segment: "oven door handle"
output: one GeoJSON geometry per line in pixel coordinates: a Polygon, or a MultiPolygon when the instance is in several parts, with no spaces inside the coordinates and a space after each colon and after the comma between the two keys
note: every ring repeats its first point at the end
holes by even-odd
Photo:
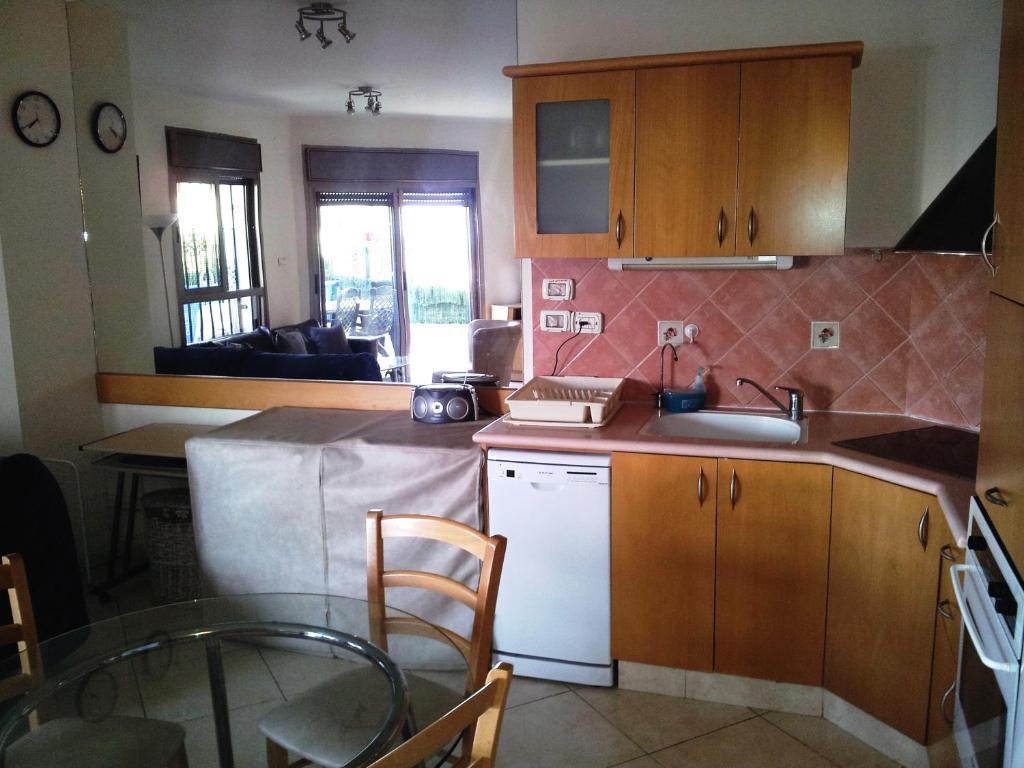
{"type": "Polygon", "coordinates": [[[959,576],[960,573],[966,573],[978,570],[976,566],[956,564],[950,567],[950,574],[955,597],[960,610],[961,616],[979,659],[985,666],[995,671],[1006,672],[1014,672],[1019,670],[1015,663],[997,661],[986,653],[979,631],[974,622],[973,616],[968,608],[959,576]]]}

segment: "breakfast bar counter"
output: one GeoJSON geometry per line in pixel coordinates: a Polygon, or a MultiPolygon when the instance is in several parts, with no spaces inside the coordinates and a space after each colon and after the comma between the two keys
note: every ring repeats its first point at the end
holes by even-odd
{"type": "MultiPolygon", "coordinates": [[[[973,488],[973,480],[835,446],[836,442],[882,434],[935,426],[932,422],[901,416],[814,412],[806,414],[806,432],[800,442],[792,444],[675,437],[642,433],[655,412],[649,404],[626,403],[605,427],[577,428],[555,425],[548,427],[511,425],[504,419],[497,420],[475,434],[472,440],[486,448],[512,448],[531,450],[604,453],[623,452],[821,464],[834,466],[936,496],[952,534],[961,548],[966,544],[966,519],[973,488]]],[[[767,411],[758,411],[758,415],[773,415],[767,411]]],[[[722,412],[747,413],[751,411],[726,411],[722,412]]]]}

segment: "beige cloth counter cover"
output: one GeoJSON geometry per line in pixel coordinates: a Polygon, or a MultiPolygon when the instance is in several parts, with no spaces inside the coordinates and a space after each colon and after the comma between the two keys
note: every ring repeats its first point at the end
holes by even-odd
{"type": "MultiPolygon", "coordinates": [[[[205,596],[265,592],[300,592],[366,598],[366,510],[379,507],[387,514],[434,514],[482,528],[481,482],[484,453],[470,439],[485,421],[430,426],[412,421],[407,412],[287,408],[275,408],[188,440],[186,447],[197,550],[205,596]]],[[[443,544],[398,538],[385,543],[385,563],[389,569],[404,568],[440,572],[476,588],[479,567],[473,558],[443,544]]],[[[468,634],[473,616],[465,607],[422,591],[390,590],[387,603],[468,634]]]]}

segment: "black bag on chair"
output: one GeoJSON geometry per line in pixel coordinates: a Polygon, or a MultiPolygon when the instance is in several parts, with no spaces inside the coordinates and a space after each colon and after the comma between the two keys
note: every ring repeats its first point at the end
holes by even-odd
{"type": "MultiPolygon", "coordinates": [[[[78,561],[75,542],[63,493],[53,474],[37,457],[29,454],[15,454],[0,459],[0,554],[21,553],[25,563],[31,598],[40,642],[89,624],[84,588],[78,561]]],[[[55,649],[59,655],[67,654],[86,638],[83,632],[81,637],[69,638],[68,648],[55,649]]],[[[0,624],[11,622],[9,605],[0,599],[0,624]]],[[[7,649],[1,649],[0,655],[8,657],[7,649]]]]}

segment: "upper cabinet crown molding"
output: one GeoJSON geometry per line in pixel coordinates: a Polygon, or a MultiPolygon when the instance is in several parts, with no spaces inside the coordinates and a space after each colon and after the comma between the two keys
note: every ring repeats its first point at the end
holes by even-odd
{"type": "Polygon", "coordinates": [[[574,61],[505,66],[502,71],[504,75],[513,78],[598,72],[614,70],[636,70],[652,68],[774,60],[827,57],[850,57],[852,70],[860,66],[863,54],[864,42],[856,41],[758,48],[663,54],[574,61]]]}
{"type": "Polygon", "coordinates": [[[513,78],[513,123],[516,253],[519,258],[581,258],[841,255],[844,249],[852,71],[860,62],[864,44],[856,42],[666,55],[506,67],[503,72],[513,78]]]}

